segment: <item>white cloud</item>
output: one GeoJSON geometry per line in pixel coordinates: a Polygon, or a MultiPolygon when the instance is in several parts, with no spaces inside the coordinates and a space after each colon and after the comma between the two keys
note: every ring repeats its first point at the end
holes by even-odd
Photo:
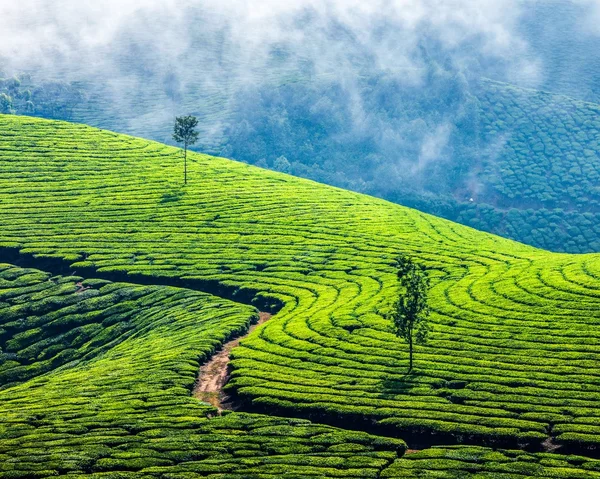
{"type": "MultiPolygon", "coordinates": [[[[174,74],[184,90],[187,84],[208,94],[232,95],[246,84],[267,81],[274,70],[296,72],[309,64],[316,74],[326,74],[343,86],[354,123],[354,134],[371,129],[369,113],[364,107],[357,76],[366,72],[391,74],[409,86],[420,85],[427,60],[422,40],[438,44],[455,68],[467,69],[481,58],[504,65],[507,72],[536,79],[539,71],[538,60],[527,54],[528,45],[518,33],[521,0],[298,0],[294,1],[266,0],[0,0],[0,69],[39,71],[39,77],[93,81],[111,95],[115,103],[134,105],[137,100],[131,92],[143,92],[147,109],[141,116],[122,119],[125,131],[146,135],[136,129],[136,123],[158,130],[162,121],[167,125],[175,110],[188,109],[187,105],[174,105],[159,95],[166,75],[174,74]],[[286,55],[274,68],[272,50],[284,46],[286,55]]],[[[415,174],[440,157],[450,131],[443,118],[421,147],[415,174]]],[[[403,134],[383,125],[381,138],[401,138],[403,134]]],[[[221,133],[221,119],[210,119],[216,126],[215,137],[221,133]]]]}
{"type": "MultiPolygon", "coordinates": [[[[215,33],[225,28],[229,47],[239,58],[251,64],[262,61],[274,44],[283,43],[297,47],[301,54],[330,69],[332,62],[343,67],[351,63],[353,51],[348,49],[346,39],[331,37],[332,23],[342,26],[355,43],[354,47],[371,51],[380,69],[393,71],[415,66],[415,51],[419,40],[425,33],[438,39],[451,50],[477,41],[486,54],[514,58],[527,47],[514,30],[520,12],[518,0],[420,0],[372,0],[368,2],[353,0],[305,0],[286,2],[278,0],[189,0],[185,2],[170,0],[27,0],[0,2],[0,55],[18,67],[57,62],[78,62],[101,63],[112,59],[114,42],[126,38],[143,40],[144,46],[171,56],[174,50],[193,58],[193,49],[199,46],[194,40],[202,37],[197,32],[215,33]],[[200,11],[203,22],[193,23],[198,17],[200,11]]],[[[205,44],[199,47],[211,46],[211,40],[205,38],[205,44]]]]}

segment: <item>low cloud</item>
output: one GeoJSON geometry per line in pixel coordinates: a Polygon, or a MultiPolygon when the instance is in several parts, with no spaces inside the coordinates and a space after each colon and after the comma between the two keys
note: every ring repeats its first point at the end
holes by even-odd
{"type": "MultiPolygon", "coordinates": [[[[83,82],[112,106],[104,113],[108,119],[118,118],[116,129],[164,141],[170,138],[165,132],[175,113],[202,111],[204,142],[217,141],[226,129],[228,105],[248,86],[320,78],[341,85],[353,125],[348,135],[372,134],[378,128],[379,143],[391,140],[389,145],[379,144],[381,151],[407,145],[406,134],[398,131],[398,124],[373,123],[373,114],[365,104],[363,76],[387,75],[414,91],[425,84],[432,60],[452,70],[497,75],[500,79],[519,81],[526,77],[528,84],[537,84],[540,80],[540,60],[529,51],[529,45],[518,30],[523,2],[516,0],[375,0],[368,2],[353,0],[246,1],[238,0],[99,0],[91,3],[78,0],[23,0],[0,3],[0,72],[30,71],[40,78],[83,82]],[[202,109],[189,101],[190,95],[204,100],[202,109]]],[[[448,118],[442,117],[413,149],[417,154],[406,166],[400,157],[398,169],[416,175],[441,158],[451,130],[448,118]]]]}
{"type": "Polygon", "coordinates": [[[286,47],[289,62],[309,61],[320,71],[348,73],[354,69],[356,60],[369,56],[373,69],[404,74],[410,69],[421,68],[423,59],[420,45],[424,36],[436,39],[451,55],[456,64],[467,63],[473,52],[481,56],[502,58],[516,64],[528,46],[516,31],[521,8],[516,0],[445,1],[441,0],[376,0],[369,2],[350,0],[305,0],[284,3],[278,0],[242,1],[189,0],[185,2],[170,0],[101,0],[94,2],[75,0],[23,0],[19,2],[3,2],[0,6],[0,57],[5,65],[22,69],[42,66],[67,75],[106,71],[113,72],[121,57],[137,46],[151,51],[153,56],[166,64],[191,62],[212,56],[237,65],[225,67],[241,75],[248,69],[263,67],[276,47],[286,47]]]}

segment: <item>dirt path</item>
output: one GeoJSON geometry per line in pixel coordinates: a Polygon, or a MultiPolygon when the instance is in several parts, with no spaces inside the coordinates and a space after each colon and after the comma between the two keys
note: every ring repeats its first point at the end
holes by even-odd
{"type": "Polygon", "coordinates": [[[218,408],[219,412],[225,409],[230,409],[227,401],[228,399],[222,390],[229,378],[228,369],[230,352],[234,348],[258,326],[269,320],[273,316],[270,313],[260,312],[258,322],[250,327],[246,334],[224,344],[221,350],[215,354],[208,362],[200,367],[198,380],[193,390],[193,396],[201,401],[209,403],[218,408]]]}

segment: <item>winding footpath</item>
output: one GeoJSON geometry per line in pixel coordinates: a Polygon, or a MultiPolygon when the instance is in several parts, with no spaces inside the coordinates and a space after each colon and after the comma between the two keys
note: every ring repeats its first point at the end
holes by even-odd
{"type": "Polygon", "coordinates": [[[224,344],[221,350],[214,354],[209,361],[202,365],[200,368],[197,382],[193,390],[193,396],[201,401],[209,403],[218,409],[219,413],[224,410],[233,410],[234,408],[229,401],[229,397],[223,392],[223,388],[228,382],[230,373],[229,369],[230,355],[231,351],[241,343],[239,342],[250,334],[260,325],[271,319],[272,314],[264,312],[260,312],[258,322],[250,326],[246,334],[238,337],[224,344]]]}

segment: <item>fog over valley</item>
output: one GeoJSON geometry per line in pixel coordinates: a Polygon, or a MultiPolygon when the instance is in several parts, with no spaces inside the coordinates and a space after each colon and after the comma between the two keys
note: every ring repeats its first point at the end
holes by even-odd
{"type": "Polygon", "coordinates": [[[375,195],[535,245],[561,251],[596,251],[600,246],[600,234],[588,238],[577,232],[588,221],[598,220],[600,197],[596,188],[598,157],[590,157],[578,138],[596,139],[595,104],[600,101],[598,40],[600,9],[598,1],[373,1],[222,2],[157,0],[152,2],[106,0],[98,2],[27,0],[0,5],[0,66],[7,90],[13,75],[21,79],[3,110],[80,122],[169,143],[173,118],[182,112],[197,115],[201,126],[197,150],[235,159],[375,195]],[[557,127],[549,136],[543,129],[553,121],[557,127]],[[576,170],[568,154],[578,159],[576,170]],[[539,105],[557,105],[549,111],[539,105]],[[531,133],[522,133],[524,122],[531,133]]]}

